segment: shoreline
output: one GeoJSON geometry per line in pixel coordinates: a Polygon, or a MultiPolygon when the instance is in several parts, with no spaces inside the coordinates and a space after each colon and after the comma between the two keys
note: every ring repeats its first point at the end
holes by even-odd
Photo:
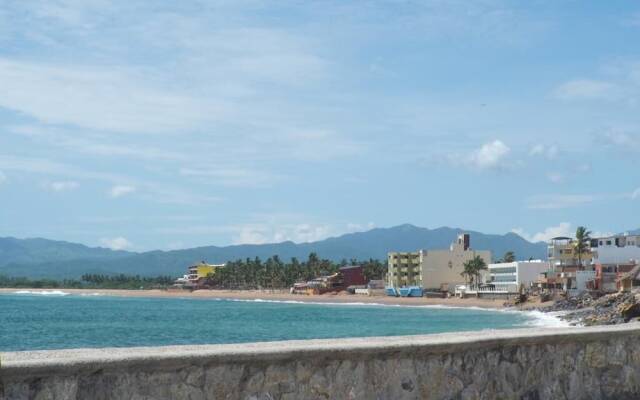
{"type": "Polygon", "coordinates": [[[436,306],[504,310],[531,311],[540,307],[544,307],[546,303],[538,303],[530,302],[520,306],[509,307],[504,305],[506,299],[461,298],[414,298],[336,294],[308,295],[291,294],[285,291],[235,290],[211,290],[207,289],[192,291],[186,291],[151,289],[140,290],[118,289],[27,288],[0,288],[0,294],[15,294],[20,291],[29,292],[61,292],[73,295],[96,295],[122,297],[171,298],[210,299],[221,299],[255,301],[263,300],[268,301],[292,301],[308,303],[344,304],[348,303],[394,305],[399,306],[436,306]]]}

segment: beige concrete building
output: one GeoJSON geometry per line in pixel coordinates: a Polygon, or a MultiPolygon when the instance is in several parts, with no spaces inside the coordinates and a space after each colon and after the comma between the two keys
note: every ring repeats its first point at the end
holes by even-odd
{"type": "Polygon", "coordinates": [[[452,285],[465,283],[465,279],[461,274],[464,269],[463,264],[477,255],[483,259],[487,265],[491,263],[491,252],[484,250],[473,250],[470,246],[470,238],[468,234],[461,234],[448,250],[420,250],[416,252],[388,252],[388,264],[387,285],[398,288],[404,286],[418,286],[428,289],[448,289],[452,285]]]}

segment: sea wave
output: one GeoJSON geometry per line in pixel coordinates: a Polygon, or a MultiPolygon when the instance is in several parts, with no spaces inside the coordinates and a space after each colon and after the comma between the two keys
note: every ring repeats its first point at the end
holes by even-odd
{"type": "Polygon", "coordinates": [[[48,290],[38,291],[24,290],[21,290],[13,292],[14,294],[31,295],[55,296],[65,296],[70,295],[70,293],[58,290],[48,290]]]}
{"type": "Polygon", "coordinates": [[[532,319],[524,324],[525,326],[540,327],[560,328],[573,327],[568,321],[559,318],[562,313],[550,312],[543,312],[535,310],[529,311],[522,311],[532,317],[532,319]]]}
{"type": "Polygon", "coordinates": [[[260,299],[262,298],[251,299],[223,298],[219,298],[214,300],[223,301],[262,303],[297,304],[306,305],[341,306],[361,307],[362,306],[387,307],[417,308],[426,309],[446,309],[469,310],[484,312],[523,314],[530,318],[529,320],[522,324],[523,327],[546,327],[551,328],[572,327],[568,322],[559,318],[562,313],[555,312],[547,313],[535,310],[521,310],[510,308],[493,308],[473,306],[433,304],[427,305],[403,304],[393,304],[369,302],[334,302],[328,301],[324,302],[312,301],[288,300],[260,299]]]}

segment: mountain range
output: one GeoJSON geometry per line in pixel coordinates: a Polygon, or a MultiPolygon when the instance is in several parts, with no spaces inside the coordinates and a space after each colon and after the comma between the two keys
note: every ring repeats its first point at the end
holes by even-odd
{"type": "Polygon", "coordinates": [[[86,273],[116,274],[120,273],[147,276],[166,275],[179,276],[185,273],[188,266],[202,260],[212,263],[222,263],[232,260],[259,257],[263,259],[276,255],[285,260],[295,257],[303,261],[313,251],[321,257],[335,261],[355,259],[374,259],[385,260],[389,251],[415,251],[419,249],[437,249],[448,248],[460,232],[470,233],[472,249],[491,250],[494,259],[499,259],[506,251],[513,251],[518,259],[545,259],[546,247],[545,242],[531,243],[514,233],[496,235],[445,227],[429,229],[407,224],[388,228],[376,228],[365,232],[351,233],[314,242],[304,243],[285,242],[270,244],[251,244],[224,246],[209,246],[169,251],[129,252],[90,247],[80,244],[43,239],[0,238],[0,275],[33,278],[77,278],[86,273]]]}

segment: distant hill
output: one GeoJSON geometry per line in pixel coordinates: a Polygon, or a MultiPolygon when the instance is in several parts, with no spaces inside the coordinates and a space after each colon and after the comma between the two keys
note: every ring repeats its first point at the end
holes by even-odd
{"type": "MultiPolygon", "coordinates": [[[[14,276],[65,278],[78,277],[84,273],[118,273],[148,275],[182,275],[189,264],[202,260],[212,263],[220,263],[238,259],[259,257],[263,259],[276,255],[285,260],[295,257],[302,260],[307,258],[310,252],[315,252],[322,258],[338,261],[345,259],[376,259],[385,260],[389,251],[414,251],[420,249],[446,249],[462,231],[471,234],[471,247],[480,250],[491,250],[494,258],[498,260],[506,251],[514,251],[518,259],[544,259],[546,255],[546,246],[543,242],[531,243],[514,233],[496,235],[445,227],[434,229],[423,228],[407,224],[389,228],[378,228],[365,232],[352,233],[315,242],[297,244],[289,241],[280,243],[255,245],[209,246],[173,251],[151,251],[142,253],[114,252],[110,250],[42,239],[24,239],[42,244],[41,250],[31,241],[25,248],[25,254],[21,256],[15,248],[6,259],[4,253],[0,251],[0,274],[14,276]]],[[[20,244],[21,239],[10,239],[20,244]]]]}
{"type": "Polygon", "coordinates": [[[101,247],[94,248],[79,244],[62,241],[57,241],[39,238],[27,239],[18,239],[10,237],[0,238],[0,268],[9,264],[32,264],[53,261],[64,261],[82,259],[115,259],[125,257],[134,254],[126,251],[115,251],[101,247]]]}

